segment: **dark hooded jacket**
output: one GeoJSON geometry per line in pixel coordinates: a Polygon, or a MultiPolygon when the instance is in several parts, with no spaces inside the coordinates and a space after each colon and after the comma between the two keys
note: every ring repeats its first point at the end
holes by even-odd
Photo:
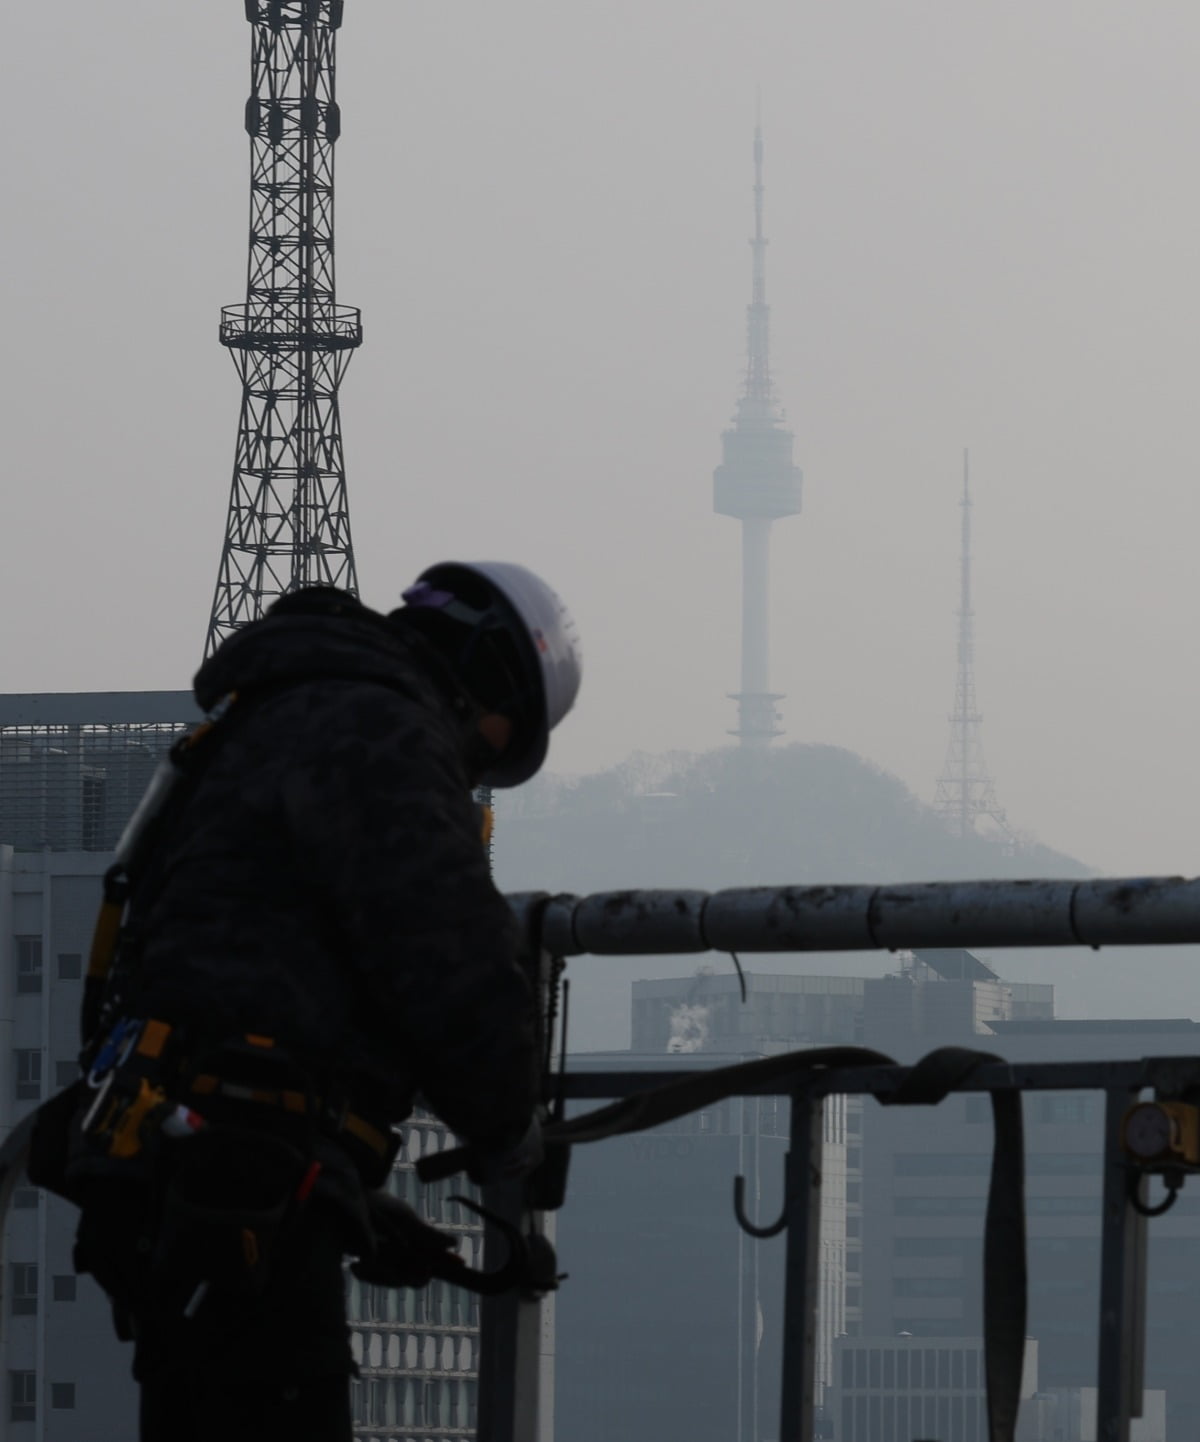
{"type": "Polygon", "coordinates": [[[521,1135],[533,1114],[536,1080],[530,988],[516,962],[517,940],[509,908],[493,886],[463,759],[458,722],[435,658],[420,639],[374,613],[352,608],[347,614],[273,614],[232,636],[198,672],[194,691],[205,710],[233,690],[239,697],[193,791],[163,842],[159,875],[136,923],[143,955],[137,1009],[218,1039],[250,1031],[272,1036],[321,1075],[344,1084],[375,1116],[394,1122],[408,1115],[417,1092],[454,1131],[474,1142],[503,1147],[521,1135]]]}

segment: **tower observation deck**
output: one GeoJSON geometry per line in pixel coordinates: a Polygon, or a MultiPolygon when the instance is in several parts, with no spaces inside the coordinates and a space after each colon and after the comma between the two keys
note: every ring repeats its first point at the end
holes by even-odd
{"type": "Polygon", "coordinates": [[[752,296],[747,311],[747,369],[743,393],[738,400],[732,426],[722,434],[723,461],[714,474],[714,510],[742,522],[742,630],[740,691],[732,697],[738,702],[738,726],[733,732],[744,746],[765,746],[781,732],[776,702],[783,699],[769,687],[769,546],[771,522],[801,511],[801,472],[793,463],[793,433],[783,425],[784,415],[775,395],[769,369],[769,309],[766,299],[761,126],[756,126],[754,140],[754,190],[755,232],[752,241],[752,296]]]}
{"type": "Polygon", "coordinates": [[[279,595],[310,584],[356,589],[337,392],[350,356],[363,339],[360,311],[336,303],[334,269],[334,147],[342,126],[335,96],[335,38],[342,21],[343,0],[245,0],[246,17],[253,27],[252,90],[244,114],[251,145],[251,194],[248,276],[245,302],[222,310],[220,340],[233,356],[242,384],[242,404],[226,534],[206,644],[206,654],[279,595]]]}

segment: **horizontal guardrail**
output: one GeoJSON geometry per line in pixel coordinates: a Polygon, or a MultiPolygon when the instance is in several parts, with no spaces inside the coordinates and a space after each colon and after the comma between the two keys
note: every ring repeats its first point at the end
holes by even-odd
{"type": "Polygon", "coordinates": [[[897,885],[832,885],[736,888],[712,893],[694,890],[633,890],[547,897],[542,893],[515,893],[507,897],[526,935],[556,956],[699,953],[710,950],[752,953],[986,947],[1038,947],[1200,943],[1200,879],[1142,877],[1118,879],[935,882],[897,885]]]}

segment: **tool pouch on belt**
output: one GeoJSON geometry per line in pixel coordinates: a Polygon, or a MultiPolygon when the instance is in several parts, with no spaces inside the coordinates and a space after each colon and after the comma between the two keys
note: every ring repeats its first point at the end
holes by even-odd
{"type": "Polygon", "coordinates": [[[161,1275],[210,1283],[227,1291],[257,1294],[265,1287],[278,1246],[294,1211],[298,1207],[313,1160],[292,1143],[263,1131],[214,1127],[180,1143],[165,1189],[156,1260],[161,1275]]]}

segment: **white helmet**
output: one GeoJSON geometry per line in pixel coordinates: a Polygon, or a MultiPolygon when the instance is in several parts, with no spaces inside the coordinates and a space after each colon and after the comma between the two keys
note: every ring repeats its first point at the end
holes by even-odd
{"type": "Polygon", "coordinates": [[[526,708],[528,727],[480,778],[482,784],[500,787],[517,786],[534,775],[542,765],[548,750],[549,734],[574,705],[581,679],[581,655],[576,627],[562,600],[546,582],[523,566],[514,563],[485,561],[469,563],[443,562],[426,569],[402,597],[408,606],[438,610],[450,619],[469,626],[473,635],[498,629],[512,638],[522,658],[525,686],[535,702],[526,708]],[[479,596],[463,596],[463,590],[478,592],[481,581],[489,597],[483,606],[479,596]]]}

